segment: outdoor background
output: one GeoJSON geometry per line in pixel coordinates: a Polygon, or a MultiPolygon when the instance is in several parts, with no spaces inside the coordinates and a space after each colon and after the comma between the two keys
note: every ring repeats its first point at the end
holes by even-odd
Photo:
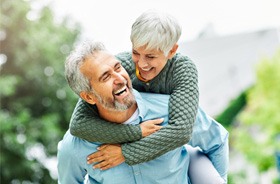
{"type": "Polygon", "coordinates": [[[167,1],[163,0],[147,0],[91,1],[81,0],[77,1],[57,0],[1,0],[0,25],[0,166],[0,183],[7,184],[44,184],[57,183],[56,158],[57,144],[68,128],[70,118],[78,97],[70,90],[64,77],[64,60],[75,44],[85,39],[96,39],[105,43],[106,47],[115,54],[119,52],[132,49],[129,38],[131,25],[136,18],[144,11],[152,8],[166,11],[178,19],[184,29],[179,43],[181,52],[191,57],[198,67],[200,91],[200,105],[213,117],[227,128],[230,133],[230,153],[229,184],[280,184],[279,168],[280,158],[280,33],[280,2],[276,0],[257,0],[229,1],[215,0],[211,1],[201,0],[196,1],[180,0],[167,1]]]}

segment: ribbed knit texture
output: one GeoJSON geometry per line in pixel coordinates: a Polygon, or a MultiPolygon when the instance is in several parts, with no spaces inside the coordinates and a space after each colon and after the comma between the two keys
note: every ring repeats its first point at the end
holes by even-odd
{"type": "Polygon", "coordinates": [[[169,124],[157,132],[147,137],[141,139],[142,135],[139,125],[123,125],[106,122],[98,117],[97,109],[81,100],[77,104],[71,119],[70,128],[72,134],[92,142],[113,143],[122,143],[122,152],[125,158],[127,164],[132,165],[148,161],[158,157],[167,152],[185,144],[190,140],[197,111],[199,94],[196,68],[193,62],[187,57],[177,53],[171,60],[169,60],[161,72],[154,79],[147,83],[142,82],[136,78],[134,64],[131,57],[131,53],[127,52],[117,54],[117,58],[121,60],[124,67],[128,72],[132,80],[133,87],[139,91],[166,94],[171,94],[169,104],[169,124]]]}

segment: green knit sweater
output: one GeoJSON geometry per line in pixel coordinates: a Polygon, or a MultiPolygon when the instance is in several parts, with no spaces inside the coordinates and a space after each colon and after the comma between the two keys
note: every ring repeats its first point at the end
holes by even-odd
{"type": "Polygon", "coordinates": [[[72,135],[82,138],[91,142],[112,143],[122,143],[122,152],[128,165],[132,165],[152,160],[171,150],[186,144],[191,138],[193,127],[196,117],[199,96],[196,66],[194,64],[189,58],[178,53],[170,60],[167,63],[161,72],[152,80],[147,83],[139,81],[135,75],[135,67],[130,52],[124,52],[115,56],[121,61],[123,66],[129,74],[134,88],[139,91],[166,94],[170,94],[169,109],[169,120],[168,125],[147,137],[143,138],[140,126],[110,123],[99,118],[97,110],[95,106],[91,105],[80,99],[77,104],[72,115],[70,123],[70,130],[72,135]]]}

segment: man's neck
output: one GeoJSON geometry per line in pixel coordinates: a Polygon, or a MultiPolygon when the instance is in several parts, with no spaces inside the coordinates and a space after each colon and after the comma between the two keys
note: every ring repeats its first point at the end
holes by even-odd
{"type": "Polygon", "coordinates": [[[129,109],[122,111],[110,111],[107,109],[102,108],[104,107],[98,107],[98,111],[101,118],[107,121],[114,123],[120,123],[120,124],[124,122],[130,118],[136,110],[137,108],[137,103],[136,103],[129,108],[129,109]]]}

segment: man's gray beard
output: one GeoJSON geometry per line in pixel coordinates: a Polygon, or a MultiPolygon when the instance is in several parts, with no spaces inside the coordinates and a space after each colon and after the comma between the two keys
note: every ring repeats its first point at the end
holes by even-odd
{"type": "Polygon", "coordinates": [[[132,89],[129,89],[130,93],[132,94],[131,96],[127,96],[127,97],[123,99],[124,103],[120,103],[117,101],[116,100],[112,102],[109,102],[109,100],[106,100],[102,98],[99,94],[95,94],[95,95],[97,98],[99,102],[103,107],[103,108],[113,111],[124,111],[128,109],[134,104],[136,103],[135,97],[134,97],[132,89]]]}

